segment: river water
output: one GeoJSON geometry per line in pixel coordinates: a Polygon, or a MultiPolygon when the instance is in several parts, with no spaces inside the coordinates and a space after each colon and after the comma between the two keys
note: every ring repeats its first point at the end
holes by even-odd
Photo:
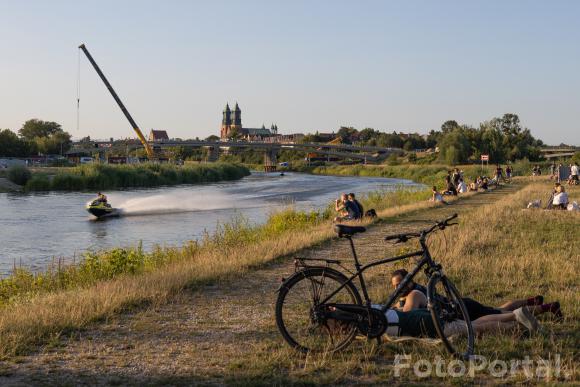
{"type": "Polygon", "coordinates": [[[43,270],[54,260],[61,258],[68,262],[80,259],[86,250],[94,251],[122,246],[135,246],[141,241],[145,249],[150,249],[156,244],[164,246],[178,246],[188,240],[197,239],[206,231],[213,232],[218,224],[227,222],[237,215],[241,215],[255,223],[263,222],[271,212],[293,205],[296,209],[321,209],[337,198],[340,192],[354,192],[358,194],[376,190],[394,190],[402,186],[417,187],[410,180],[376,178],[319,176],[295,173],[277,174],[255,173],[239,181],[172,187],[163,187],[106,192],[112,205],[123,210],[124,216],[96,221],[85,211],[85,204],[95,197],[94,193],[79,192],[67,193],[17,194],[0,193],[0,277],[10,273],[15,264],[35,271],[43,270]]]}

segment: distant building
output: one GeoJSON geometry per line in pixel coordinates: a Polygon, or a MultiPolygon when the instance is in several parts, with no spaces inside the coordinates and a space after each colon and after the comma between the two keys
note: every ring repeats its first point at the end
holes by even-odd
{"type": "Polygon", "coordinates": [[[277,135],[278,131],[277,125],[272,124],[270,129],[267,129],[263,124],[261,128],[245,128],[242,126],[241,111],[237,103],[232,111],[227,103],[223,111],[223,115],[220,130],[220,138],[223,140],[235,137],[241,138],[250,141],[263,141],[266,139],[277,135]]]}
{"type": "Polygon", "coordinates": [[[151,129],[149,136],[148,141],[156,142],[160,141],[169,140],[168,136],[167,131],[163,130],[155,130],[151,129]]]}

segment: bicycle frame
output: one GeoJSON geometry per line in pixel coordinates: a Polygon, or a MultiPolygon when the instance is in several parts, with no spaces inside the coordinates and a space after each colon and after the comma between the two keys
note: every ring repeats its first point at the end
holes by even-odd
{"type": "Polygon", "coordinates": [[[319,303],[324,304],[345,287],[348,283],[352,283],[357,276],[360,282],[367,309],[371,309],[371,300],[368,294],[363,272],[372,267],[412,257],[422,256],[422,258],[417,264],[415,268],[405,276],[405,277],[390,296],[385,304],[380,310],[384,313],[389,308],[407,285],[424,266],[433,264],[432,258],[426,245],[425,239],[426,235],[420,237],[421,250],[406,254],[394,257],[381,259],[373,261],[365,265],[361,266],[358,260],[353,242],[351,237],[346,237],[349,241],[352,253],[355,263],[356,272],[349,279],[319,303]]]}

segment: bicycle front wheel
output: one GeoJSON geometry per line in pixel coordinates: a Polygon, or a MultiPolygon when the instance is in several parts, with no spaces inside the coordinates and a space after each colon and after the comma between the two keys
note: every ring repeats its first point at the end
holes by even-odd
{"type": "Polygon", "coordinates": [[[277,325],[284,339],[293,347],[302,352],[333,352],[345,348],[355,337],[358,329],[356,323],[324,318],[319,312],[321,307],[320,303],[342,285],[347,284],[326,303],[341,304],[362,304],[360,296],[353,284],[348,282],[347,278],[336,270],[323,267],[313,267],[302,270],[286,281],[281,287],[276,304],[276,319],[277,325]]]}
{"type": "Polygon", "coordinates": [[[450,280],[444,275],[436,274],[431,277],[429,282],[427,291],[428,305],[436,330],[447,350],[452,354],[462,359],[467,360],[474,354],[474,332],[468,312],[461,296],[456,288],[450,280]]]}

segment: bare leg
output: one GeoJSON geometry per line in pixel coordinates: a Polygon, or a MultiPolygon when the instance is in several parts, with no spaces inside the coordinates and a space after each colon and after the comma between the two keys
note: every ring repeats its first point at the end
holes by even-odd
{"type": "Polygon", "coordinates": [[[498,323],[511,322],[516,321],[515,315],[514,314],[510,312],[505,312],[507,313],[488,315],[483,316],[472,322],[475,327],[476,322],[481,324],[490,322],[493,323],[498,323]]]}
{"type": "Polygon", "coordinates": [[[501,332],[511,330],[517,327],[518,323],[514,321],[503,322],[499,321],[480,321],[479,322],[480,318],[472,323],[473,328],[476,334],[479,335],[489,332],[501,332]]]}

